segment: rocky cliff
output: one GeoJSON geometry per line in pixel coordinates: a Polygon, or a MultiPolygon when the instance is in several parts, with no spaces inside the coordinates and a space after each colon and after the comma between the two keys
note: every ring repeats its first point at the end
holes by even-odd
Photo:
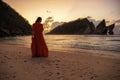
{"type": "Polygon", "coordinates": [[[113,30],[115,26],[115,24],[112,24],[108,26],[106,26],[105,20],[102,20],[98,25],[96,28],[95,33],[95,34],[106,35],[108,34],[113,35],[114,34],[113,30]]]}
{"type": "Polygon", "coordinates": [[[1,0],[0,1],[0,37],[10,36],[23,35],[30,35],[31,33],[31,27],[27,20],[25,19],[18,13],[12,8],[7,4],[1,0]]]}
{"type": "Polygon", "coordinates": [[[110,24],[112,25],[107,26],[108,30],[108,32],[111,36],[112,35],[114,34],[113,30],[115,26],[115,24],[110,24]]]}
{"type": "Polygon", "coordinates": [[[104,34],[102,35],[107,34],[107,29],[106,25],[105,20],[102,20],[98,25],[96,28],[95,33],[96,34],[104,34]]]}
{"type": "Polygon", "coordinates": [[[90,21],[86,18],[82,19],[77,19],[77,20],[66,23],[63,24],[57,27],[47,34],[93,34],[93,33],[95,29],[94,24],[92,22],[88,22],[90,21]]]}
{"type": "Polygon", "coordinates": [[[98,24],[99,25],[95,27],[93,23],[94,22],[91,22],[86,18],[82,19],[77,19],[77,20],[66,23],[63,24],[55,28],[47,34],[91,34],[106,35],[108,34],[113,35],[114,34],[113,30],[115,26],[114,24],[110,25],[111,26],[106,26],[106,24],[105,20],[103,20],[98,24]]]}

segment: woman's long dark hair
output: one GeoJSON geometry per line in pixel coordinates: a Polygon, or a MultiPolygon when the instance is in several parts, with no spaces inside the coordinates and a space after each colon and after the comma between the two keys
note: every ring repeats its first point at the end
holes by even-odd
{"type": "Polygon", "coordinates": [[[42,20],[42,18],[40,17],[38,17],[35,22],[35,23],[43,21],[42,20]]]}

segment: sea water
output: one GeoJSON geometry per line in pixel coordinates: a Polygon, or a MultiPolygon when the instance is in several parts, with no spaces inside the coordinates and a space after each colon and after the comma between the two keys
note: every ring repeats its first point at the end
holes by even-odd
{"type": "MultiPolygon", "coordinates": [[[[44,35],[45,40],[48,47],[63,48],[71,48],[84,49],[99,50],[111,51],[115,51],[120,52],[120,35],[44,35]]],[[[0,42],[3,42],[4,44],[13,45],[18,45],[28,47],[30,48],[31,42],[31,36],[23,36],[19,37],[12,37],[0,38],[0,42]]]]}

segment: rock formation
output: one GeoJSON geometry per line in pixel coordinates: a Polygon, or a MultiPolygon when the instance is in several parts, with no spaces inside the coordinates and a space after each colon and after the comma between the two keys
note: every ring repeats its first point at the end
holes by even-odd
{"type": "Polygon", "coordinates": [[[108,30],[108,32],[111,36],[112,35],[114,34],[113,30],[115,26],[115,24],[110,24],[112,25],[107,26],[108,30]]]}
{"type": "Polygon", "coordinates": [[[95,29],[94,24],[92,22],[88,22],[90,21],[86,18],[82,19],[77,19],[77,20],[66,23],[63,24],[57,27],[47,34],[93,34],[93,33],[95,29]]]}
{"type": "Polygon", "coordinates": [[[113,35],[114,34],[113,30],[115,25],[113,24],[109,26],[106,26],[105,20],[102,20],[98,25],[95,29],[95,27],[93,23],[94,22],[88,22],[90,21],[86,18],[82,19],[77,19],[77,20],[66,23],[63,24],[55,28],[47,34],[92,34],[103,35],[107,35],[108,34],[113,35]]]}
{"type": "Polygon", "coordinates": [[[31,33],[31,27],[27,20],[25,19],[18,13],[8,5],[4,2],[1,0],[0,1],[0,37],[10,36],[23,35],[30,35],[31,33]]]}
{"type": "Polygon", "coordinates": [[[106,26],[105,20],[102,20],[98,25],[96,28],[95,33],[96,34],[105,35],[110,34],[108,35],[113,35],[114,34],[113,30],[115,26],[115,24],[112,24],[108,26],[106,26]]]}
{"type": "Polygon", "coordinates": [[[95,34],[100,34],[104,35],[107,34],[107,29],[106,25],[105,20],[102,20],[98,25],[95,30],[95,34]]]}

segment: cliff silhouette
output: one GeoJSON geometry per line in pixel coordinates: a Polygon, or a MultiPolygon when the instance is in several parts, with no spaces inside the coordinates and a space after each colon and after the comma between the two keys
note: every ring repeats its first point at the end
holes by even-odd
{"type": "Polygon", "coordinates": [[[113,35],[114,34],[113,30],[115,26],[115,24],[112,24],[108,26],[106,26],[105,19],[103,19],[98,25],[96,28],[95,33],[96,34],[108,35],[107,34],[113,35]]]}
{"type": "Polygon", "coordinates": [[[12,36],[23,35],[30,35],[31,33],[31,26],[25,18],[24,18],[12,8],[7,4],[1,0],[0,1],[0,37],[12,36]]]}
{"type": "Polygon", "coordinates": [[[60,25],[52,30],[48,33],[46,34],[91,34],[106,35],[108,34],[113,35],[114,34],[113,30],[115,26],[115,24],[109,25],[111,26],[106,26],[105,20],[104,19],[98,24],[99,25],[95,27],[92,21],[91,23],[87,18],[82,18],[84,19],[78,19],[73,21],[67,22],[69,23],[65,23],[61,25],[60,25]]]}

